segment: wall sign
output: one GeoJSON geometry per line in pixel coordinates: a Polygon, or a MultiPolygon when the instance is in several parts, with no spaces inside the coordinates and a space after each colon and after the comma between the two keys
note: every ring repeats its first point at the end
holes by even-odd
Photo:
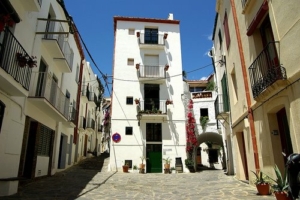
{"type": "Polygon", "coordinates": [[[120,142],[121,138],[121,135],[118,133],[114,133],[112,136],[112,140],[116,143],[120,142]]]}

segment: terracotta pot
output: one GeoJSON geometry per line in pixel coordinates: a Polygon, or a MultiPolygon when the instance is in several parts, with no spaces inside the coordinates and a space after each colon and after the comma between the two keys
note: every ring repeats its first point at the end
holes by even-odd
{"type": "Polygon", "coordinates": [[[170,164],[164,164],[164,168],[166,169],[170,169],[170,164]]]}
{"type": "Polygon", "coordinates": [[[145,164],[140,164],[140,169],[145,169],[145,164]]]}
{"type": "Polygon", "coordinates": [[[136,69],[139,70],[140,64],[136,64],[136,69]]]}
{"type": "Polygon", "coordinates": [[[291,199],[288,195],[287,197],[287,193],[283,192],[274,192],[275,196],[277,200],[292,200],[292,197],[291,199]]]}
{"type": "Polygon", "coordinates": [[[166,33],[165,33],[163,38],[166,39],[167,39],[168,34],[166,33]]]}
{"type": "Polygon", "coordinates": [[[257,184],[256,186],[257,190],[260,195],[269,195],[270,193],[270,185],[268,184],[257,184]]]}
{"type": "Polygon", "coordinates": [[[123,167],[123,172],[128,173],[129,166],[125,165],[123,167]]]}
{"type": "Polygon", "coordinates": [[[137,37],[140,37],[140,32],[136,32],[137,37]]]}
{"type": "Polygon", "coordinates": [[[169,65],[165,65],[164,71],[165,70],[166,72],[169,68],[169,65]]]}

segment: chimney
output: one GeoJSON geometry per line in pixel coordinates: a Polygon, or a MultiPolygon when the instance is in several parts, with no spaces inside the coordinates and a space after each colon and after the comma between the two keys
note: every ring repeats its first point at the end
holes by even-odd
{"type": "Polygon", "coordinates": [[[168,20],[173,20],[173,13],[169,13],[168,20]]]}

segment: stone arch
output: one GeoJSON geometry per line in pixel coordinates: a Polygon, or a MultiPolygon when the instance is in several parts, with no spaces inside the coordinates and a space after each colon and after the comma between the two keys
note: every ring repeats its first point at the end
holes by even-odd
{"type": "Polygon", "coordinates": [[[220,133],[212,132],[204,132],[206,133],[202,133],[198,135],[197,140],[199,145],[204,142],[209,141],[214,142],[212,143],[220,144],[218,145],[223,146],[223,142],[222,135],[218,134],[220,133]]]}

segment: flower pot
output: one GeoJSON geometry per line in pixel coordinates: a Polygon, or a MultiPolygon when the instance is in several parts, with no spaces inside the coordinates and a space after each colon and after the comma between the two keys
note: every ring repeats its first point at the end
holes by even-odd
{"type": "Polygon", "coordinates": [[[136,69],[139,70],[140,64],[136,64],[136,69]]]}
{"type": "Polygon", "coordinates": [[[166,169],[170,169],[170,164],[164,164],[164,168],[166,169]]]}
{"type": "Polygon", "coordinates": [[[189,169],[190,173],[195,173],[195,169],[194,166],[192,166],[190,165],[186,167],[189,169]]]}
{"type": "Polygon", "coordinates": [[[166,33],[164,33],[164,37],[162,38],[167,39],[168,34],[166,33]]]}
{"type": "Polygon", "coordinates": [[[164,71],[165,70],[166,72],[169,68],[169,65],[165,65],[164,71]]]}
{"type": "Polygon", "coordinates": [[[277,200],[292,200],[292,197],[291,199],[288,195],[287,197],[287,193],[283,192],[276,191],[274,192],[276,199],[277,200]]]}
{"type": "Polygon", "coordinates": [[[140,37],[140,32],[136,32],[137,37],[140,37]]]}
{"type": "Polygon", "coordinates": [[[269,195],[270,193],[270,185],[268,184],[257,184],[256,186],[257,190],[260,195],[269,195]]]}
{"type": "Polygon", "coordinates": [[[121,166],[123,167],[123,171],[124,173],[128,173],[129,167],[128,165],[123,165],[125,166],[121,166]]]}
{"type": "Polygon", "coordinates": [[[138,104],[139,104],[139,100],[135,100],[135,103],[138,104]]]}
{"type": "Polygon", "coordinates": [[[140,169],[145,169],[145,164],[140,164],[140,169]]]}

